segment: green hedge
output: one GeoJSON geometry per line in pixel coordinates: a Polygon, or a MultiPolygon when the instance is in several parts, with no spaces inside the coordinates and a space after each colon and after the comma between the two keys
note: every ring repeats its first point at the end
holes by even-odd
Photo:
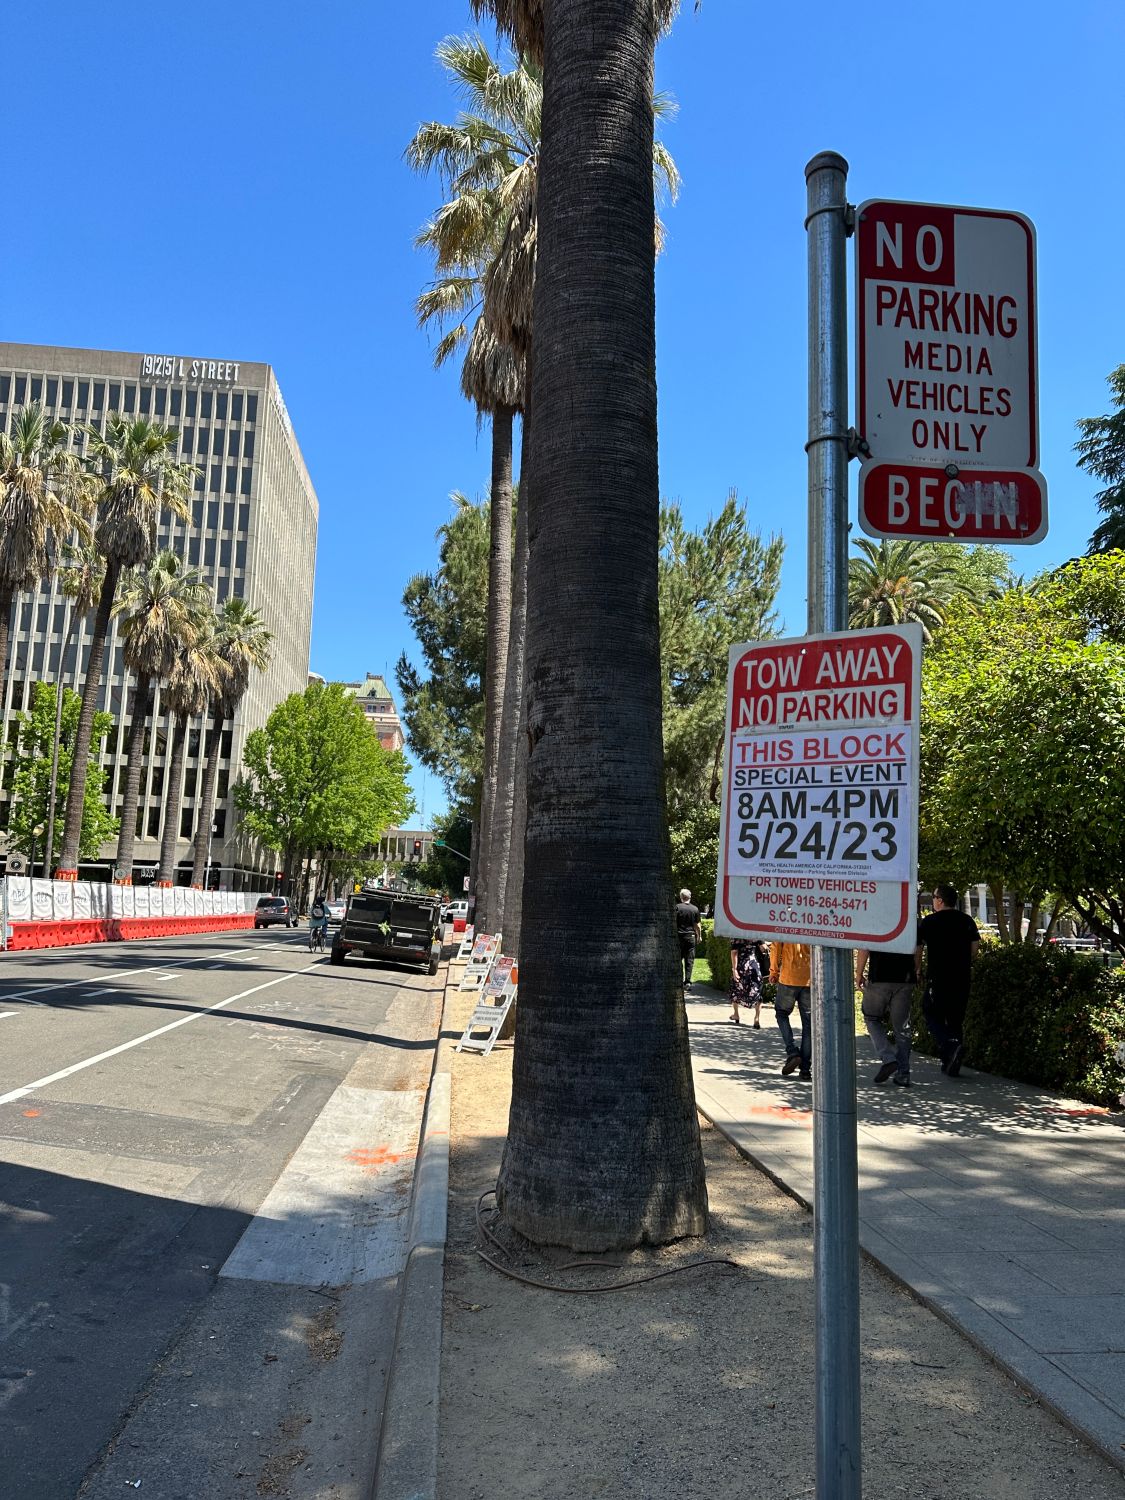
{"type": "MultiPolygon", "coordinates": [[[[974,966],[971,997],[965,1025],[965,1059],[968,1066],[1100,1104],[1116,1105],[1125,1089],[1125,1065],[1117,1049],[1125,1037],[1125,970],[1107,970],[1099,958],[1052,946],[984,944],[974,966]]],[[[919,991],[914,1000],[914,1047],[932,1055],[936,1050],[923,1018],[919,991]]]]}

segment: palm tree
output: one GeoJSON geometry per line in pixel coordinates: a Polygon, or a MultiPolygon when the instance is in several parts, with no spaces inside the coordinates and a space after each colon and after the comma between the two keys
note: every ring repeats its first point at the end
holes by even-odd
{"type": "Polygon", "coordinates": [[[59,550],[73,535],[88,536],[89,487],[77,456],[69,450],[71,431],[65,424],[47,418],[40,403],[33,403],[14,413],[10,432],[0,431],[0,704],[6,695],[11,607],[16,594],[35,587],[55,569],[59,550]]]}
{"type": "Polygon", "coordinates": [[[87,461],[98,485],[95,543],[107,562],[93,627],[81,708],[73,752],[73,768],[67,802],[59,878],[76,878],[87,765],[94,714],[101,685],[106,642],[118,584],[122,571],[144,565],[156,551],[156,527],[161,511],[166,509],[185,521],[191,518],[188,500],[196,469],[175,459],[180,434],[142,417],[133,419],[113,412],[106,419],[104,432],[88,426],[87,461]]]}
{"type": "Polygon", "coordinates": [[[164,820],[156,884],[163,887],[173,884],[176,848],[180,832],[184,756],[189,722],[205,712],[210,698],[219,688],[220,678],[215,652],[215,616],[195,616],[191,636],[186,638],[175,658],[162,692],[162,699],[172,719],[166,774],[164,820]]]}
{"type": "Polygon", "coordinates": [[[202,614],[210,611],[210,593],[199,571],[186,568],[176,553],[165,548],[148,564],[126,573],[113,613],[121,618],[124,664],[136,677],[127,750],[127,770],[117,854],[117,880],[131,885],[136,833],[137,802],[143,769],[146,724],[151,713],[157,681],[168,678],[183,648],[195,637],[202,614]]]}
{"type": "MultiPolygon", "coordinates": [[[[533,200],[542,93],[540,71],[521,60],[505,73],[479,37],[449,38],[440,43],[436,53],[468,106],[452,125],[432,121],[420,127],[407,149],[407,160],[417,171],[437,170],[448,187],[449,199],[418,239],[434,252],[439,277],[417,302],[421,323],[461,319],[437,344],[434,363],[441,365],[467,335],[469,340],[461,381],[463,394],[492,422],[492,469],[490,493],[490,551],[485,690],[485,737],[478,838],[473,852],[477,862],[477,922],[484,930],[495,931],[502,908],[502,879],[497,881],[494,817],[511,610],[512,572],[512,468],[514,415],[523,408],[523,361],[484,316],[468,335],[468,319],[481,301],[485,276],[500,252],[512,217],[533,200]]],[[[505,848],[511,819],[501,823],[505,848]]]]}
{"type": "Polygon", "coordinates": [[[958,586],[958,570],[953,560],[930,544],[899,540],[874,541],[861,537],[855,544],[858,554],[848,558],[849,627],[864,628],[915,622],[922,625],[924,641],[930,641],[934,629],[941,626],[958,586]]]}
{"type": "Polygon", "coordinates": [[[269,663],[272,634],[266,628],[259,614],[241,598],[231,597],[226,600],[217,613],[212,648],[215,661],[215,685],[211,697],[212,721],[206,744],[204,777],[199,800],[191,879],[192,886],[201,886],[205,878],[209,852],[222,736],[225,724],[232,719],[248,690],[252,671],[264,672],[269,663]]]}
{"type": "MultiPolygon", "coordinates": [[[[67,657],[72,638],[79,630],[82,620],[91,613],[100,595],[104,580],[105,560],[90,540],[84,539],[64,546],[59,576],[62,591],[67,600],[64,616],[64,627],[59,659],[54,743],[49,788],[49,802],[43,870],[45,874],[51,870],[54,839],[59,757],[67,657]]],[[[77,681],[77,666],[74,675],[77,681]]]]}
{"type": "Polygon", "coordinates": [[[531,447],[532,480],[524,721],[530,741],[520,998],[509,1131],[497,1194],[506,1223],[531,1239],[586,1250],[659,1242],[705,1229],[706,1197],[684,1012],[673,950],[671,885],[663,782],[658,604],[659,507],[655,370],[653,64],[657,17],[653,0],[496,0],[498,18],[522,48],[547,57],[538,186],[531,447]]]}

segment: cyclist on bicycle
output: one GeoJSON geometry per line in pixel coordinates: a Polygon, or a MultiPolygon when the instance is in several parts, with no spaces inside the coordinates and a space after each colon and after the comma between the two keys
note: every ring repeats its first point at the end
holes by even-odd
{"type": "Polygon", "coordinates": [[[318,942],[323,948],[328,926],[328,912],[325,896],[321,893],[316,896],[310,909],[309,926],[309,941],[310,949],[318,942]]]}

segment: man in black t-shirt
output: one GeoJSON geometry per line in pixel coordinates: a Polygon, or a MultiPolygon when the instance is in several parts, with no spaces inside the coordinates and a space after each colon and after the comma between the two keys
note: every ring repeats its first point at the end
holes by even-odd
{"type": "Polygon", "coordinates": [[[880,950],[870,951],[860,949],[855,953],[855,984],[862,992],[862,1011],[866,1028],[881,1064],[874,1077],[875,1083],[885,1083],[893,1074],[895,1085],[910,1087],[911,1019],[911,1004],[917,977],[917,960],[913,951],[905,954],[880,950]],[[893,1044],[886,1028],[888,1017],[894,1034],[893,1044]]]}
{"type": "Polygon", "coordinates": [[[685,994],[691,984],[696,948],[701,936],[700,915],[698,908],[691,903],[691,891],[685,888],[679,892],[679,901],[676,907],[676,927],[683,967],[683,987],[685,994]]]}
{"type": "Polygon", "coordinates": [[[969,998],[972,965],[979,948],[979,932],[973,919],[958,909],[956,888],[940,884],[933,892],[933,912],[919,923],[918,963],[925,948],[927,975],[923,1009],[927,1024],[938,1046],[943,1072],[955,1077],[959,1074],[963,1057],[962,1031],[969,998]]]}

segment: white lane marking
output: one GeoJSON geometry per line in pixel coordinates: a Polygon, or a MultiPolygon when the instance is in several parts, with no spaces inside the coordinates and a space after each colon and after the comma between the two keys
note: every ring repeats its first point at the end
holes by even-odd
{"type": "Polygon", "coordinates": [[[279,976],[227,998],[208,1007],[160,1027],[139,1037],[98,1054],[0,1096],[0,1105],[13,1102],[45,1087],[127,1051],[148,1041],[201,1018],[228,1005],[267,988],[301,975],[306,970],[300,969],[279,976]]]}
{"type": "Polygon", "coordinates": [[[91,997],[94,998],[117,993],[119,992],[114,988],[104,988],[102,989],[91,992],[91,997]]]}
{"type": "Polygon", "coordinates": [[[219,1273],[224,1277],[309,1286],[335,1286],[373,1281],[400,1273],[406,1258],[412,1180],[426,1090],[382,1091],[344,1085],[339,1086],[313,1124],[219,1273]]]}
{"type": "Polygon", "coordinates": [[[161,974],[157,974],[154,978],[152,982],[157,983],[167,982],[178,977],[175,973],[165,973],[161,974]]]}
{"type": "Polygon", "coordinates": [[[18,1012],[0,1012],[0,1020],[11,1017],[15,1016],[18,1012]]]}
{"type": "MultiPolygon", "coordinates": [[[[206,962],[242,953],[244,948],[228,950],[225,954],[215,955],[209,952],[193,958],[121,971],[121,978],[127,978],[148,973],[156,973],[168,969],[188,966],[192,964],[206,962]]],[[[5,994],[2,1000],[29,999],[47,992],[53,993],[66,989],[93,984],[97,982],[93,977],[87,977],[56,985],[44,980],[35,989],[5,994]]]]}

